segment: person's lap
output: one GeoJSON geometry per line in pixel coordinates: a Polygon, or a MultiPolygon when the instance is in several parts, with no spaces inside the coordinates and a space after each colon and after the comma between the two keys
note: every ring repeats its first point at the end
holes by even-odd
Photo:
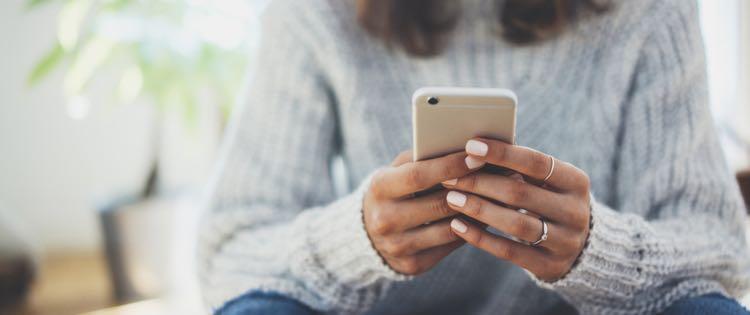
{"type": "MultiPolygon", "coordinates": [[[[243,315],[256,314],[279,315],[283,314],[306,315],[318,314],[318,313],[300,302],[277,293],[261,292],[251,292],[235,299],[229,302],[214,313],[217,315],[243,315]]],[[[702,296],[680,300],[675,303],[662,313],[664,315],[682,315],[705,314],[719,315],[742,314],[750,314],[747,310],[736,301],[719,294],[709,294],[702,296]]]]}
{"type": "Polygon", "coordinates": [[[742,314],[750,314],[747,310],[736,301],[719,294],[714,293],[697,297],[680,300],[669,307],[666,311],[661,314],[666,315],[684,315],[713,314],[717,315],[742,314]]]}
{"type": "Polygon", "coordinates": [[[310,315],[318,313],[300,302],[280,294],[276,293],[255,291],[241,296],[227,303],[214,313],[216,315],[247,315],[252,314],[285,315],[289,314],[310,315]]]}

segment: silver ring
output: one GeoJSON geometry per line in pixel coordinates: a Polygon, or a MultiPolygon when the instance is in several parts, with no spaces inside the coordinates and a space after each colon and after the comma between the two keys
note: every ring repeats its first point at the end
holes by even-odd
{"type": "Polygon", "coordinates": [[[551,167],[548,174],[547,175],[544,179],[543,181],[546,185],[546,183],[551,177],[552,176],[555,169],[555,158],[552,156],[550,156],[551,162],[551,167]]]}
{"type": "Polygon", "coordinates": [[[542,223],[543,230],[541,235],[539,239],[531,244],[531,246],[536,246],[545,241],[548,239],[548,226],[546,222],[545,222],[543,218],[539,218],[542,223]]]}

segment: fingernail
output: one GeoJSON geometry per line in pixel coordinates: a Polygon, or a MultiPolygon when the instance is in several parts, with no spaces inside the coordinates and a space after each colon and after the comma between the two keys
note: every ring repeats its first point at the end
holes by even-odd
{"type": "Polygon", "coordinates": [[[475,140],[471,140],[467,142],[466,147],[466,152],[472,155],[479,156],[486,156],[488,152],[488,145],[485,143],[475,140]]]}
{"type": "Polygon", "coordinates": [[[459,179],[450,179],[452,180],[448,180],[441,183],[448,186],[455,186],[457,184],[458,180],[459,179]]]}
{"type": "Polygon", "coordinates": [[[467,156],[465,159],[465,162],[468,168],[474,170],[472,169],[476,169],[485,165],[485,162],[471,156],[467,156]]]}
{"type": "Polygon", "coordinates": [[[450,191],[447,195],[447,201],[451,204],[459,207],[463,207],[466,203],[467,199],[467,196],[461,193],[454,191],[450,191]]]}
{"type": "Polygon", "coordinates": [[[468,229],[467,225],[457,219],[453,219],[451,222],[451,225],[452,229],[460,233],[466,233],[468,229]]]}

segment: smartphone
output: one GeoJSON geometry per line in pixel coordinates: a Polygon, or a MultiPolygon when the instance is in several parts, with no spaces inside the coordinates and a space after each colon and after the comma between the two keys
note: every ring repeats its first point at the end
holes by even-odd
{"type": "Polygon", "coordinates": [[[489,138],[515,144],[515,140],[517,97],[511,90],[503,89],[473,88],[439,87],[426,87],[417,90],[414,94],[412,99],[413,107],[413,160],[418,161],[433,158],[464,150],[466,142],[472,138],[479,137],[489,138]]]}

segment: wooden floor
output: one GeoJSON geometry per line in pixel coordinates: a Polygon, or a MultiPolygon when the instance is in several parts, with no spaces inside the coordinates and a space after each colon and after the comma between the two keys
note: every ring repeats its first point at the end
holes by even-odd
{"type": "Polygon", "coordinates": [[[40,270],[27,301],[14,310],[0,310],[0,315],[75,315],[79,314],[90,315],[200,315],[205,313],[197,288],[188,294],[184,292],[175,292],[166,297],[120,305],[113,298],[105,256],[100,253],[80,253],[76,254],[50,255],[41,261],[40,270]]]}
{"type": "Polygon", "coordinates": [[[16,315],[60,315],[79,314],[114,306],[104,256],[99,253],[79,253],[77,254],[50,255],[42,260],[32,291],[26,302],[17,309],[5,313],[16,315]]]}

